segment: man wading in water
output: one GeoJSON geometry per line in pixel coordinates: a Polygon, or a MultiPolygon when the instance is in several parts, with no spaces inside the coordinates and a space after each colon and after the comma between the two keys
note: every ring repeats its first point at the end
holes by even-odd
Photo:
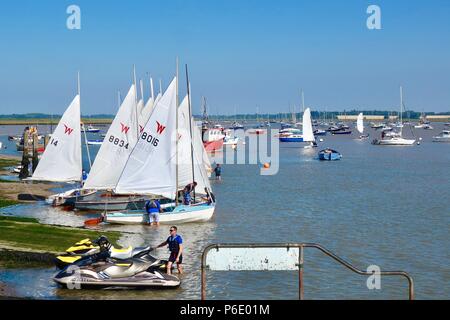
{"type": "Polygon", "coordinates": [[[173,225],[170,229],[170,235],[167,240],[156,247],[159,248],[167,245],[169,246],[170,256],[168,260],[167,269],[167,274],[171,274],[172,264],[176,263],[179,274],[182,274],[182,262],[183,258],[182,254],[183,250],[183,241],[180,235],[177,235],[177,227],[173,225]]]}

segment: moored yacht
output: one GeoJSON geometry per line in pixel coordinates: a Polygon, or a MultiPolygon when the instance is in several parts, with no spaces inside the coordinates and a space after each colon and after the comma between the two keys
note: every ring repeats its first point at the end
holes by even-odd
{"type": "Polygon", "coordinates": [[[433,142],[450,142],[450,130],[444,130],[437,136],[433,137],[433,142]]]}

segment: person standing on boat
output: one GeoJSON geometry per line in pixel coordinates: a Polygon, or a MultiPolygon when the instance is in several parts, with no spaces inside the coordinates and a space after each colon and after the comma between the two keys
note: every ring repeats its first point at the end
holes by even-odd
{"type": "Polygon", "coordinates": [[[150,200],[146,201],[145,206],[146,211],[148,214],[148,224],[149,226],[154,225],[159,226],[159,213],[161,213],[161,206],[159,200],[155,199],[150,200]]]}
{"type": "Polygon", "coordinates": [[[185,205],[190,205],[192,201],[192,197],[191,194],[195,189],[196,185],[197,187],[197,182],[194,181],[194,182],[187,185],[185,187],[183,190],[183,201],[185,205]]]}
{"type": "Polygon", "coordinates": [[[177,234],[177,227],[173,225],[170,229],[170,235],[167,240],[156,247],[159,248],[168,245],[169,247],[170,255],[168,260],[167,269],[167,274],[171,274],[171,270],[174,263],[176,263],[179,274],[183,273],[182,267],[183,255],[182,257],[183,247],[183,241],[181,236],[177,234]]]}
{"type": "Polygon", "coordinates": [[[222,169],[220,165],[221,164],[217,164],[214,170],[216,178],[216,180],[221,180],[221,175],[222,169]]]}

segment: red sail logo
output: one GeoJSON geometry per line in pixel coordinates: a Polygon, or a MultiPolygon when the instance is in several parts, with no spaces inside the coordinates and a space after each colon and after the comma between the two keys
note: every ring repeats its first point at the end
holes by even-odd
{"type": "Polygon", "coordinates": [[[139,125],[140,131],[141,134],[144,130],[144,127],[141,125],[139,125]]]}
{"type": "Polygon", "coordinates": [[[121,132],[127,134],[130,128],[130,127],[127,126],[122,123],[120,123],[121,125],[121,132]]]}
{"type": "Polygon", "coordinates": [[[69,127],[65,124],[64,123],[65,131],[64,133],[68,135],[72,135],[70,134],[72,133],[74,129],[73,129],[69,127]]]}
{"type": "Polygon", "coordinates": [[[164,131],[166,128],[166,127],[162,125],[157,121],[157,130],[158,134],[160,134],[161,135],[164,131]]]}

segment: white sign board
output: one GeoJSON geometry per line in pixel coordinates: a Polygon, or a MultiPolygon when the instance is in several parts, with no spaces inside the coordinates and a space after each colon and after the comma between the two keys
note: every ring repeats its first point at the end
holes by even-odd
{"type": "Polygon", "coordinates": [[[214,248],[207,252],[206,263],[209,270],[218,271],[274,271],[295,270],[299,270],[299,248],[219,248],[218,250],[214,248]]]}

